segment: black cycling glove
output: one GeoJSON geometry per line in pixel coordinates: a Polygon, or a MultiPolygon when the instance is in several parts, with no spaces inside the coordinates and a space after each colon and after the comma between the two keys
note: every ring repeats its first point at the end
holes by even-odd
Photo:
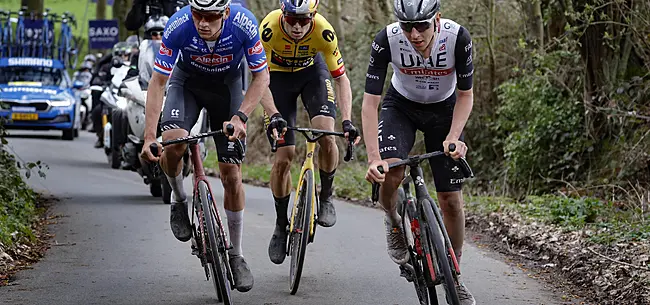
{"type": "Polygon", "coordinates": [[[287,121],[283,119],[280,113],[276,113],[271,116],[270,121],[267,127],[266,133],[274,151],[275,147],[274,146],[275,139],[273,137],[273,129],[277,130],[278,134],[278,136],[282,135],[283,129],[287,127],[288,125],[287,121]]]}
{"type": "Polygon", "coordinates": [[[343,131],[348,133],[348,138],[350,142],[354,142],[359,135],[357,128],[354,126],[350,120],[344,120],[342,123],[343,131]]]}

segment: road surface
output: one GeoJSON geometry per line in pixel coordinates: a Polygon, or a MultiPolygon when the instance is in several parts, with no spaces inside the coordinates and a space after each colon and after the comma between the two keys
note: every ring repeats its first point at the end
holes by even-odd
{"type": "MultiPolygon", "coordinates": [[[[58,132],[13,131],[9,146],[25,161],[41,160],[50,166],[45,179],[32,176],[28,181],[35,189],[62,199],[52,207],[51,213],[62,216],[50,228],[55,246],[48,250],[44,258],[31,269],[19,272],[11,286],[0,288],[0,304],[217,304],[215,293],[197,258],[190,255],[190,243],[181,243],[174,238],[169,227],[169,206],[162,204],[161,199],[151,197],[148,188],[135,172],[109,169],[103,151],[92,148],[94,136],[85,131],[73,142],[60,140],[58,132]]],[[[338,217],[337,224],[331,228],[319,228],[315,243],[309,245],[299,291],[294,297],[288,293],[289,258],[280,266],[269,261],[267,247],[274,225],[274,213],[270,189],[246,186],[245,224],[243,249],[255,278],[254,288],[246,293],[233,292],[235,304],[283,305],[288,304],[346,304],[418,304],[413,286],[400,277],[398,268],[387,256],[381,211],[342,202],[335,202],[338,217]]],[[[466,244],[462,267],[464,281],[474,294],[478,304],[563,304],[560,298],[521,271],[498,260],[499,256],[466,244]]],[[[211,179],[217,200],[222,201],[222,188],[218,179],[211,179]]],[[[186,190],[190,190],[190,179],[186,179],[186,190]]]]}

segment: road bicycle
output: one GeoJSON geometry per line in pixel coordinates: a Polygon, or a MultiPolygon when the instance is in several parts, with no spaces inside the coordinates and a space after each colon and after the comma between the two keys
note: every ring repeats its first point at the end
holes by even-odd
{"type": "Polygon", "coordinates": [[[1,36],[0,43],[0,57],[12,57],[13,39],[13,29],[11,21],[11,15],[15,13],[11,12],[0,11],[0,38],[1,36]],[[5,23],[4,25],[1,23],[5,23]]]}
{"type": "Polygon", "coordinates": [[[27,41],[25,25],[25,12],[27,9],[27,7],[23,7],[18,13],[18,17],[17,19],[15,32],[16,38],[15,37],[16,52],[13,54],[23,57],[29,56],[30,52],[30,43],[31,42],[27,41]]]}
{"type": "MultiPolygon", "coordinates": [[[[314,176],[315,169],[313,159],[317,141],[324,136],[332,136],[345,137],[343,132],[338,132],[307,128],[293,127],[287,127],[287,129],[299,132],[306,138],[306,156],[301,169],[291,214],[289,225],[289,231],[287,250],[287,255],[291,256],[290,275],[290,294],[295,295],[298,289],[303,268],[307,244],[313,242],[315,234],[318,211],[318,196],[316,196],[316,188],[314,176]]],[[[348,162],[353,159],[354,139],[348,145],[344,161],[348,162]]],[[[273,140],[272,151],[276,151],[277,147],[277,142],[273,140]]]]}
{"type": "Polygon", "coordinates": [[[76,47],[76,42],[74,39],[70,25],[71,24],[76,27],[76,18],[68,12],[64,12],[60,18],[53,17],[53,21],[61,23],[59,38],[57,45],[57,59],[63,62],[65,66],[70,68],[75,69],[78,55],[78,51],[76,47]]]}
{"type": "Polygon", "coordinates": [[[59,17],[55,14],[49,14],[50,9],[46,8],[42,15],[42,29],[40,38],[41,42],[38,46],[38,51],[37,56],[40,58],[49,58],[53,57],[53,48],[54,46],[53,41],[55,36],[53,30],[51,33],[52,35],[50,37],[50,17],[53,20],[59,17]]]}
{"type": "MultiPolygon", "coordinates": [[[[204,268],[207,280],[211,279],[219,301],[227,305],[232,304],[231,297],[231,290],[235,287],[229,263],[228,250],[232,247],[229,243],[216,205],[211,187],[204,172],[201,154],[198,143],[200,139],[212,136],[222,136],[233,135],[234,127],[228,123],[225,132],[221,130],[198,134],[162,142],[163,147],[174,144],[185,143],[189,145],[190,156],[193,167],[193,184],[192,217],[191,221],[192,231],[191,245],[193,255],[197,256],[204,268]],[[198,226],[194,223],[196,219],[198,226]]],[[[234,146],[239,158],[243,160],[244,150],[241,141],[237,139],[234,146]]],[[[150,146],[151,152],[157,157],[159,149],[155,143],[150,146]]]]}
{"type": "MultiPolygon", "coordinates": [[[[408,247],[409,257],[408,263],[400,266],[401,275],[414,284],[419,301],[421,305],[438,304],[436,286],[442,284],[446,295],[447,303],[451,305],[459,305],[460,303],[456,287],[460,273],[460,269],[438,206],[429,194],[424,181],[422,168],[420,166],[421,162],[430,158],[450,158],[443,152],[437,151],[420,155],[412,156],[407,159],[389,164],[389,169],[405,165],[409,167],[407,176],[402,182],[401,187],[398,191],[398,198],[397,209],[402,218],[404,237],[408,247]],[[411,184],[415,184],[415,197],[410,193],[411,184]]],[[[461,158],[456,163],[454,171],[461,170],[465,178],[471,178],[475,176],[465,158],[461,158]]],[[[377,203],[379,196],[379,183],[373,183],[372,190],[372,202],[377,203]]],[[[455,149],[455,144],[450,144],[449,148],[452,153],[455,149]]],[[[379,165],[378,170],[383,174],[384,168],[379,165]]]]}

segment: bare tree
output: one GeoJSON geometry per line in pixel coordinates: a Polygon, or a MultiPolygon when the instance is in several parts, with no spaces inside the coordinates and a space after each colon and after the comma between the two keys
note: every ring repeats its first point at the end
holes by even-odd
{"type": "Polygon", "coordinates": [[[107,0],[97,0],[96,13],[96,19],[98,20],[102,20],[106,19],[106,12],[107,0]]]}

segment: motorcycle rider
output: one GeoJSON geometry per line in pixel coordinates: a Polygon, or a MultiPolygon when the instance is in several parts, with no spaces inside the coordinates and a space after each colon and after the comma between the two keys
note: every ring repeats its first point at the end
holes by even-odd
{"type": "MultiPolygon", "coordinates": [[[[113,46],[112,52],[103,57],[99,62],[99,68],[96,74],[93,76],[92,85],[98,85],[104,87],[110,83],[112,76],[110,71],[112,67],[130,63],[129,61],[132,47],[127,42],[119,42],[113,46]]],[[[91,118],[93,122],[93,130],[97,136],[97,141],[94,146],[96,148],[104,148],[103,137],[102,115],[103,107],[103,103],[99,100],[102,92],[94,91],[92,93],[93,108],[91,114],[91,118]]]]}
{"type": "Polygon", "coordinates": [[[165,27],[169,19],[167,16],[151,16],[144,26],[145,37],[150,37],[150,39],[144,39],[140,45],[139,52],[139,57],[137,66],[139,71],[141,87],[146,90],[153,71],[155,56],[159,51],[162,41],[162,35],[165,27]]]}
{"type": "MultiPolygon", "coordinates": [[[[149,18],[156,15],[170,17],[181,8],[189,4],[188,0],[158,0],[162,7],[159,7],[151,2],[151,0],[134,0],[133,5],[126,18],[125,23],[127,30],[132,31],[137,31],[148,22],[149,18]]],[[[144,39],[151,39],[150,33],[145,30],[144,39]]]]}

